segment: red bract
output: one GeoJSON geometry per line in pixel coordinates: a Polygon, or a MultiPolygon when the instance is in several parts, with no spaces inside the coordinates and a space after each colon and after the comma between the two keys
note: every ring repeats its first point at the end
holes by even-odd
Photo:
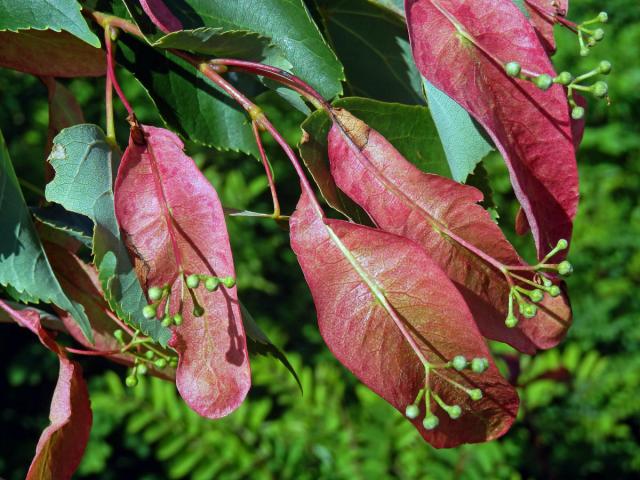
{"type": "Polygon", "coordinates": [[[478,203],[484,198],[479,190],[436,175],[423,173],[409,162],[381,135],[345,110],[335,109],[334,124],[329,135],[329,155],[332,173],[339,188],[365,209],[381,229],[404,236],[420,244],[453,281],[466,301],[483,335],[487,337],[505,342],[524,352],[534,353],[537,348],[551,348],[562,339],[571,321],[571,312],[566,298],[545,296],[537,315],[529,320],[521,316],[517,328],[506,328],[505,323],[510,287],[507,278],[500,270],[500,266],[521,266],[525,264],[486,211],[478,203]]]}
{"type": "Polygon", "coordinates": [[[250,372],[245,339],[236,289],[220,287],[216,292],[207,292],[201,285],[195,293],[205,312],[200,318],[192,314],[193,303],[184,284],[184,275],[205,274],[220,277],[235,276],[233,262],[221,204],[214,189],[190,158],[183,153],[183,145],[177,136],[168,130],[144,126],[144,139],[133,134],[121,162],[115,184],[115,204],[116,216],[137,266],[140,282],[147,287],[171,285],[170,302],[172,315],[182,308],[183,323],[174,329],[170,345],[177,350],[180,360],[177,371],[177,387],[185,401],[199,414],[211,418],[225,416],[240,405],[250,386],[250,372]]]}
{"type": "Polygon", "coordinates": [[[525,5],[530,15],[533,24],[539,37],[547,52],[550,54],[555,53],[556,47],[554,36],[554,16],[557,15],[565,16],[568,10],[569,4],[569,0],[524,0],[525,5]]]}
{"type": "Polygon", "coordinates": [[[309,196],[305,191],[290,222],[291,244],[297,256],[314,299],[321,334],[334,355],[370,388],[402,412],[413,403],[425,383],[447,403],[461,405],[462,416],[454,421],[433,402],[430,408],[439,417],[440,425],[430,432],[421,425],[425,410],[424,402],[420,402],[420,413],[412,422],[426,440],[436,447],[450,447],[465,443],[480,442],[499,437],[508,430],[517,413],[518,401],[516,391],[501,377],[493,362],[483,374],[457,372],[452,369],[431,370],[430,379],[426,379],[425,364],[441,364],[460,354],[489,358],[489,352],[460,294],[442,271],[416,243],[398,236],[343,221],[326,219],[310,202],[309,196]],[[485,396],[480,400],[472,401],[465,389],[480,388],[485,396]],[[460,383],[457,388],[446,379],[460,383]]]}
{"type": "Polygon", "coordinates": [[[472,2],[456,0],[406,0],[405,4],[412,49],[418,68],[427,79],[458,102],[478,120],[491,136],[508,165],[514,190],[526,214],[541,258],[554,247],[560,238],[570,239],[578,198],[578,179],[567,100],[562,86],[554,85],[547,91],[542,91],[529,82],[508,77],[503,65],[508,62],[518,62],[528,71],[555,76],[551,63],[532,26],[511,0],[476,0],[472,2]]]}
{"type": "Polygon", "coordinates": [[[43,431],[37,445],[35,456],[30,466],[26,480],[66,480],[71,478],[79,464],[88,441],[92,422],[92,418],[87,387],[82,375],[82,370],[79,364],[68,359],[62,349],[42,326],[38,312],[27,310],[16,311],[0,300],[0,307],[20,325],[30,330],[38,336],[42,344],[58,355],[60,366],[59,374],[50,409],[50,425],[43,431]]]}

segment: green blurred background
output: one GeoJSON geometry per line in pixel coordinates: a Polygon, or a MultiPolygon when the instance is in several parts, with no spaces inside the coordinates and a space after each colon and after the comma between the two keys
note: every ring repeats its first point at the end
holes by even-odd
{"type": "MultiPolygon", "coordinates": [[[[228,218],[243,301],[264,330],[284,349],[301,377],[304,396],[286,369],[272,359],[260,357],[252,361],[254,386],[244,406],[221,421],[206,421],[188,410],[171,384],[149,379],[131,391],[123,386],[124,369],[99,359],[82,362],[90,385],[94,419],[91,440],[76,478],[157,480],[166,478],[221,479],[367,479],[390,478],[414,479],[640,478],[640,156],[640,7],[637,0],[612,0],[605,3],[610,17],[606,39],[587,59],[577,56],[576,38],[558,29],[560,49],[554,60],[558,70],[587,71],[604,58],[615,65],[609,81],[612,104],[590,102],[585,138],[578,156],[582,197],[570,259],[576,270],[568,282],[576,321],[566,340],[558,348],[531,358],[517,358],[499,344],[493,347],[520,377],[522,404],[520,417],[511,431],[497,442],[434,451],[397,412],[361,385],[329,353],[318,334],[312,302],[288,242],[287,233],[270,221],[242,218],[228,218]]],[[[0,477],[10,480],[23,478],[42,428],[48,424],[47,413],[57,374],[57,360],[28,332],[15,326],[1,325],[0,348],[3,368],[0,374],[0,477]]],[[[18,175],[40,189],[44,186],[42,166],[48,120],[46,88],[35,78],[0,69],[0,122],[18,175]]],[[[238,154],[220,153],[189,144],[188,150],[218,190],[225,206],[268,212],[272,205],[260,163],[238,154]]],[[[505,168],[498,156],[486,159],[504,231],[512,231],[516,207],[505,168]]],[[[103,124],[103,80],[76,80],[65,82],[78,97],[88,121],[103,124]]],[[[297,179],[272,142],[267,141],[285,212],[293,211],[298,193],[297,179]]],[[[297,143],[302,116],[288,108],[274,96],[267,93],[260,102],[291,143],[297,143]]],[[[161,124],[143,91],[123,73],[122,83],[143,122],[161,124]]],[[[582,19],[596,15],[605,2],[588,0],[572,3],[571,18],[582,19]]],[[[510,237],[525,255],[531,254],[530,240],[510,237]]],[[[120,108],[119,141],[124,145],[128,131],[120,108]]],[[[24,193],[32,203],[39,197],[27,187],[24,193]]]]}

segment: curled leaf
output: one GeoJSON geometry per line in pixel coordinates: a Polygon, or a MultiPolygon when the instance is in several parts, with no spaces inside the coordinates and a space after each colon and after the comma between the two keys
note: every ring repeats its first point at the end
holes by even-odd
{"type": "Polygon", "coordinates": [[[405,4],[411,43],[417,66],[426,79],[459,103],[485,128],[507,163],[515,193],[528,219],[540,259],[552,249],[560,238],[569,239],[578,201],[578,178],[567,100],[562,86],[554,85],[547,91],[542,91],[530,82],[508,77],[503,66],[508,62],[517,62],[529,71],[556,76],[551,63],[532,26],[511,0],[478,0],[471,2],[448,0],[406,0],[405,4]]]}
{"type": "Polygon", "coordinates": [[[30,330],[39,337],[42,344],[58,355],[60,367],[58,379],[51,403],[50,418],[51,423],[42,433],[37,445],[35,455],[27,474],[26,480],[69,480],[77,468],[83,455],[88,440],[92,422],[92,416],[87,387],[82,375],[82,370],[79,364],[68,359],[63,350],[55,341],[51,334],[41,326],[39,313],[29,310],[15,310],[8,306],[4,301],[0,300],[0,308],[4,311],[20,325],[30,330]]]}
{"type": "MultiPolygon", "coordinates": [[[[143,126],[144,138],[132,135],[120,165],[115,186],[115,206],[117,218],[132,256],[141,282],[147,291],[152,287],[168,288],[168,317],[181,312],[183,321],[173,328],[173,335],[169,343],[178,353],[180,359],[177,370],[177,387],[182,397],[198,413],[211,419],[227,415],[241,404],[250,386],[250,374],[245,335],[235,286],[223,287],[208,292],[201,281],[190,291],[184,278],[194,275],[236,278],[222,207],[216,192],[191,159],[183,151],[183,144],[176,135],[165,129],[143,126]],[[197,315],[198,305],[204,310],[203,315],[197,315]]],[[[165,308],[165,302],[158,309],[165,308]]]]}
{"type": "Polygon", "coordinates": [[[329,135],[329,154],[333,176],[339,188],[365,209],[381,229],[404,236],[420,244],[447,274],[461,292],[484,336],[505,342],[524,352],[533,353],[538,348],[550,348],[562,339],[570,324],[571,313],[566,296],[551,297],[546,294],[536,317],[528,319],[521,315],[517,328],[506,328],[505,321],[507,314],[510,285],[500,266],[522,266],[526,265],[491,218],[490,214],[478,204],[484,197],[479,190],[436,175],[423,173],[409,162],[381,135],[345,110],[334,110],[335,121],[329,135]]]}
{"type": "Polygon", "coordinates": [[[295,213],[290,220],[292,245],[313,295],[321,334],[334,355],[365,384],[401,412],[414,402],[420,390],[427,386],[446,403],[460,406],[463,414],[456,420],[449,418],[432,400],[429,407],[440,418],[440,426],[430,432],[422,424],[426,409],[423,401],[412,422],[424,438],[436,447],[452,447],[460,444],[486,441],[503,435],[513,422],[518,408],[517,392],[501,377],[493,362],[483,374],[466,374],[449,368],[426,375],[426,365],[441,364],[460,354],[489,358],[489,352],[461,296],[444,273],[419,245],[407,239],[374,229],[342,221],[326,219],[311,204],[307,193],[303,193],[295,213]],[[471,400],[467,390],[478,388],[483,392],[482,400],[471,400]]]}

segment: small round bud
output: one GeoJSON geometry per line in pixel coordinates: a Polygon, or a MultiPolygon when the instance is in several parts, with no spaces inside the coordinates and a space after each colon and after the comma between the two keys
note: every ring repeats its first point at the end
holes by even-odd
{"type": "Polygon", "coordinates": [[[426,430],[431,430],[435,429],[438,425],[439,421],[438,417],[432,414],[428,415],[430,416],[426,416],[423,420],[423,425],[426,430]]]}
{"type": "Polygon", "coordinates": [[[567,85],[571,83],[573,79],[573,77],[570,72],[564,71],[563,70],[554,80],[554,82],[563,85],[567,85]]]}
{"type": "Polygon", "coordinates": [[[187,285],[190,289],[194,289],[198,287],[200,283],[200,280],[198,276],[199,275],[193,274],[187,277],[186,281],[187,285]]]}
{"type": "Polygon", "coordinates": [[[199,305],[195,305],[192,312],[195,317],[200,317],[204,315],[204,309],[203,307],[199,305]]]}
{"type": "Polygon", "coordinates": [[[608,21],[608,13],[603,11],[598,14],[598,21],[602,23],[607,23],[608,21]]]}
{"type": "Polygon", "coordinates": [[[589,48],[587,47],[582,47],[580,50],[580,55],[583,56],[588,56],[588,55],[590,52],[589,48]]]}
{"type": "Polygon", "coordinates": [[[553,284],[551,280],[545,276],[542,276],[542,281],[544,286],[547,287],[551,287],[553,284]]]}
{"type": "Polygon", "coordinates": [[[144,375],[148,372],[148,368],[145,364],[141,363],[138,365],[137,365],[136,369],[139,375],[144,375]]]}
{"type": "Polygon", "coordinates": [[[550,76],[546,74],[541,74],[543,75],[540,75],[534,79],[534,84],[539,88],[544,91],[548,90],[552,85],[553,84],[553,80],[550,76]]]}
{"type": "Polygon", "coordinates": [[[583,107],[577,106],[572,109],[571,113],[571,117],[575,120],[579,120],[583,118],[585,114],[585,111],[583,107]]]}
{"type": "Polygon", "coordinates": [[[508,76],[512,77],[516,77],[520,74],[521,70],[521,65],[517,62],[510,62],[505,65],[505,70],[508,76]]]}
{"type": "Polygon", "coordinates": [[[608,61],[606,60],[602,60],[598,66],[598,72],[604,75],[608,75],[611,72],[612,68],[612,64],[608,61]]]}
{"type": "Polygon", "coordinates": [[[556,247],[557,250],[565,250],[567,247],[568,249],[568,241],[565,239],[560,239],[557,244],[556,247]]]}
{"type": "Polygon", "coordinates": [[[413,419],[417,418],[419,414],[419,407],[413,404],[406,407],[405,414],[408,418],[413,419]]]}
{"type": "Polygon", "coordinates": [[[227,288],[231,288],[235,286],[236,282],[234,277],[230,276],[224,278],[222,278],[221,281],[223,285],[227,288]]]}
{"type": "Polygon", "coordinates": [[[205,288],[210,292],[211,292],[215,291],[218,287],[220,283],[220,280],[216,277],[210,277],[206,279],[205,284],[205,288]]]}
{"type": "Polygon", "coordinates": [[[171,357],[169,361],[169,365],[172,367],[176,367],[178,364],[178,358],[176,357],[171,357]]]}
{"type": "Polygon", "coordinates": [[[161,299],[162,297],[163,290],[159,287],[151,287],[148,291],[149,298],[153,301],[157,301],[161,299]]]}
{"type": "Polygon", "coordinates": [[[136,386],[138,384],[138,380],[136,376],[135,375],[131,375],[126,377],[125,382],[126,386],[131,388],[136,386]]]}
{"type": "Polygon", "coordinates": [[[164,317],[161,323],[163,327],[168,327],[172,325],[172,320],[170,316],[165,316],[167,317],[164,317]]]}
{"type": "Polygon", "coordinates": [[[147,319],[151,319],[155,317],[156,317],[156,307],[152,305],[148,305],[144,307],[142,312],[144,317],[147,319]]]}
{"type": "Polygon", "coordinates": [[[560,295],[561,293],[561,288],[555,285],[552,285],[549,289],[548,291],[549,293],[552,297],[556,297],[560,295]]]}
{"type": "Polygon", "coordinates": [[[543,299],[544,295],[543,291],[539,289],[533,289],[529,295],[529,298],[534,302],[539,302],[543,299]]]}
{"type": "Polygon", "coordinates": [[[154,363],[154,364],[156,367],[161,369],[167,366],[167,361],[163,358],[158,358],[154,363]]]}
{"type": "Polygon", "coordinates": [[[596,41],[600,41],[604,38],[605,34],[605,32],[603,29],[599,28],[594,31],[593,37],[595,40],[596,41]]]}
{"type": "Polygon", "coordinates": [[[447,409],[448,416],[452,419],[456,419],[460,417],[462,413],[461,407],[458,405],[453,405],[447,409]]]}
{"type": "Polygon", "coordinates": [[[119,342],[123,342],[123,337],[124,333],[123,330],[119,329],[116,329],[113,333],[114,338],[119,342]]]}
{"type": "Polygon", "coordinates": [[[471,368],[474,373],[482,373],[488,369],[489,365],[489,363],[487,359],[483,357],[477,357],[472,360],[471,364],[471,368]]]}
{"type": "Polygon", "coordinates": [[[472,389],[468,391],[468,394],[470,398],[474,401],[478,401],[478,400],[482,399],[483,395],[481,390],[476,388],[477,389],[472,389]]]}
{"type": "Polygon", "coordinates": [[[608,91],[608,86],[606,82],[602,81],[597,81],[591,87],[593,95],[598,98],[603,98],[607,95],[608,91]]]}
{"type": "Polygon", "coordinates": [[[558,264],[558,273],[563,276],[566,276],[570,275],[573,271],[573,267],[572,266],[569,262],[565,260],[558,264]]]}
{"type": "Polygon", "coordinates": [[[461,371],[465,369],[468,365],[468,363],[465,357],[461,355],[457,355],[452,359],[451,364],[454,369],[458,371],[461,371]]]}
{"type": "Polygon", "coordinates": [[[595,46],[596,45],[596,41],[595,38],[591,37],[587,40],[587,47],[591,48],[595,46]]]}
{"type": "Polygon", "coordinates": [[[537,311],[537,307],[534,305],[526,303],[526,304],[521,305],[520,311],[525,318],[532,318],[536,315],[537,311]]]}
{"type": "Polygon", "coordinates": [[[146,351],[144,355],[146,359],[151,360],[154,358],[155,354],[153,351],[149,350],[147,351],[146,351]]]}
{"type": "Polygon", "coordinates": [[[183,318],[181,314],[180,313],[176,313],[173,317],[173,322],[176,326],[180,326],[183,322],[183,318]]]}
{"type": "Polygon", "coordinates": [[[516,316],[512,314],[511,313],[505,320],[505,325],[509,328],[513,328],[517,326],[518,322],[518,320],[516,316]]]}

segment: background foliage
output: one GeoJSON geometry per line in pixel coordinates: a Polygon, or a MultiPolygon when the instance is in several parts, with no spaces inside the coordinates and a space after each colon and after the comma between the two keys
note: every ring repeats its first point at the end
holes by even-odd
{"type": "MultiPolygon", "coordinates": [[[[95,417],[91,441],[77,477],[105,480],[127,478],[150,480],[169,478],[218,479],[253,478],[309,479],[420,478],[438,479],[461,478],[635,478],[640,472],[640,326],[640,300],[636,292],[640,281],[640,72],[640,11],[635,0],[572,2],[572,18],[589,18],[605,6],[611,16],[606,39],[586,60],[576,57],[575,38],[558,29],[560,48],[555,60],[558,69],[588,70],[602,57],[614,63],[614,74],[608,79],[613,105],[592,102],[579,159],[582,198],[571,256],[576,271],[569,281],[576,321],[566,341],[558,348],[533,358],[512,359],[506,350],[503,357],[521,370],[523,407],[519,421],[503,440],[438,452],[419,439],[416,431],[393,409],[361,385],[330,355],[317,333],[311,300],[285,234],[275,223],[249,218],[229,218],[228,223],[234,250],[243,302],[272,339],[284,347],[302,379],[304,396],[286,370],[271,359],[258,358],[252,364],[254,386],[245,405],[221,422],[201,419],[184,405],[171,384],[149,379],[132,391],[123,387],[124,371],[96,359],[85,363],[95,417]]],[[[0,346],[4,367],[0,377],[0,423],[5,434],[0,436],[0,475],[8,480],[23,478],[46,418],[51,393],[55,384],[55,358],[40,347],[30,333],[16,326],[1,325],[0,346]]],[[[46,88],[35,78],[0,69],[0,121],[27,198],[44,185],[42,163],[48,121],[46,88]]],[[[267,186],[259,163],[241,154],[217,152],[190,144],[188,150],[217,189],[227,207],[267,212],[271,206],[267,186]]],[[[486,158],[502,223],[509,231],[517,208],[501,158],[493,156],[486,158]]],[[[103,80],[76,80],[65,82],[79,98],[89,122],[103,123],[103,80]]],[[[303,116],[286,107],[275,94],[267,94],[260,102],[290,142],[296,143],[303,116]]],[[[269,145],[285,211],[292,211],[298,191],[293,173],[275,147],[269,145]]],[[[144,123],[161,124],[143,91],[123,73],[123,86],[144,123]]],[[[521,251],[533,255],[528,239],[512,238],[521,251]]],[[[119,140],[124,144],[127,134],[125,122],[120,122],[119,140]]]]}

